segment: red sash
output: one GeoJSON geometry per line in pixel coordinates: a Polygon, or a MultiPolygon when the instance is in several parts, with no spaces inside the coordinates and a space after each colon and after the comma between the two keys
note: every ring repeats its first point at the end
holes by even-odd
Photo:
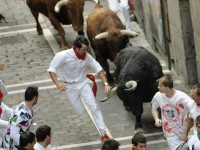
{"type": "Polygon", "coordinates": [[[86,77],[88,77],[93,83],[93,85],[92,90],[95,97],[96,97],[97,90],[97,86],[94,76],[90,74],[87,74],[86,77]]]}

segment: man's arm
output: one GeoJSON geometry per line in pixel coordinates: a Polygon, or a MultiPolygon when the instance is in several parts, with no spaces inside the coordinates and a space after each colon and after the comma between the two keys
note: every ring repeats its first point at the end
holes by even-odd
{"type": "Polygon", "coordinates": [[[108,93],[109,92],[111,88],[107,82],[105,75],[103,70],[99,72],[98,75],[99,77],[102,81],[104,85],[104,93],[108,93]]]}
{"type": "Polygon", "coordinates": [[[181,137],[181,141],[182,140],[186,141],[188,139],[188,135],[190,131],[190,130],[193,126],[194,122],[193,124],[193,119],[189,117],[187,117],[186,122],[187,122],[186,127],[181,137]]]}
{"type": "Polygon", "coordinates": [[[154,118],[155,122],[155,126],[159,127],[162,126],[162,122],[159,118],[159,114],[158,109],[153,108],[153,105],[151,109],[151,110],[153,118],[154,118]]]}
{"type": "Polygon", "coordinates": [[[66,85],[62,83],[59,81],[57,76],[56,73],[52,72],[49,72],[49,74],[54,83],[60,91],[65,91],[66,89],[66,85]]]}
{"type": "Polygon", "coordinates": [[[1,106],[2,111],[3,109],[2,117],[5,116],[11,117],[10,116],[12,115],[13,111],[13,109],[9,107],[5,104],[2,102],[0,108],[1,106]]]}
{"type": "Polygon", "coordinates": [[[20,133],[20,127],[18,127],[14,125],[11,124],[10,132],[10,136],[13,140],[15,144],[16,143],[18,146],[19,144],[20,136],[19,131],[20,133]]]}

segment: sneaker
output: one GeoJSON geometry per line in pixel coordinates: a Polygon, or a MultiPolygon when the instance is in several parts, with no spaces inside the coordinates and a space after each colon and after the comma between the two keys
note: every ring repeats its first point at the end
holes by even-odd
{"type": "Polygon", "coordinates": [[[106,134],[104,134],[101,138],[102,141],[104,142],[110,139],[110,137],[106,134]]]}

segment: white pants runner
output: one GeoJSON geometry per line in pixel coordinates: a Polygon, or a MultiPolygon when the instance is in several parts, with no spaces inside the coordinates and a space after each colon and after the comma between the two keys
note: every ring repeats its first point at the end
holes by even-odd
{"type": "MultiPolygon", "coordinates": [[[[130,25],[130,16],[129,9],[128,0],[120,0],[120,4],[124,18],[126,29],[130,29],[131,28],[130,25]]],[[[108,0],[109,8],[116,13],[117,13],[119,9],[118,8],[118,4],[119,0],[108,0]]]]}
{"type": "Polygon", "coordinates": [[[85,84],[81,89],[77,90],[67,90],[66,93],[67,97],[73,108],[78,115],[81,115],[84,111],[84,106],[81,100],[81,98],[90,110],[93,116],[97,126],[99,130],[102,135],[105,134],[105,125],[103,117],[100,109],[95,100],[95,98],[91,88],[89,84],[85,84]]]}

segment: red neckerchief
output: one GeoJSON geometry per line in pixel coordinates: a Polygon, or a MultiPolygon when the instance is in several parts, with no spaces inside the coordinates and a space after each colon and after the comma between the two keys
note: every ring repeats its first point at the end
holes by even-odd
{"type": "Polygon", "coordinates": [[[133,148],[132,146],[130,150],[135,150],[134,146],[133,148]]]}
{"type": "Polygon", "coordinates": [[[73,49],[76,55],[79,59],[84,60],[86,56],[85,54],[85,56],[81,56],[75,49],[73,49]]]}
{"type": "MultiPolygon", "coordinates": [[[[0,101],[2,101],[3,98],[3,93],[0,91],[0,101]]],[[[2,109],[1,106],[0,106],[0,117],[2,113],[2,109]]],[[[0,105],[1,105],[1,104],[0,105]]]]}
{"type": "Polygon", "coordinates": [[[97,90],[97,86],[94,76],[90,74],[87,74],[86,77],[88,77],[93,83],[93,85],[92,90],[95,97],[96,97],[97,90]]]}
{"type": "Polygon", "coordinates": [[[199,106],[200,106],[200,102],[199,104],[196,105],[199,106]]]}

